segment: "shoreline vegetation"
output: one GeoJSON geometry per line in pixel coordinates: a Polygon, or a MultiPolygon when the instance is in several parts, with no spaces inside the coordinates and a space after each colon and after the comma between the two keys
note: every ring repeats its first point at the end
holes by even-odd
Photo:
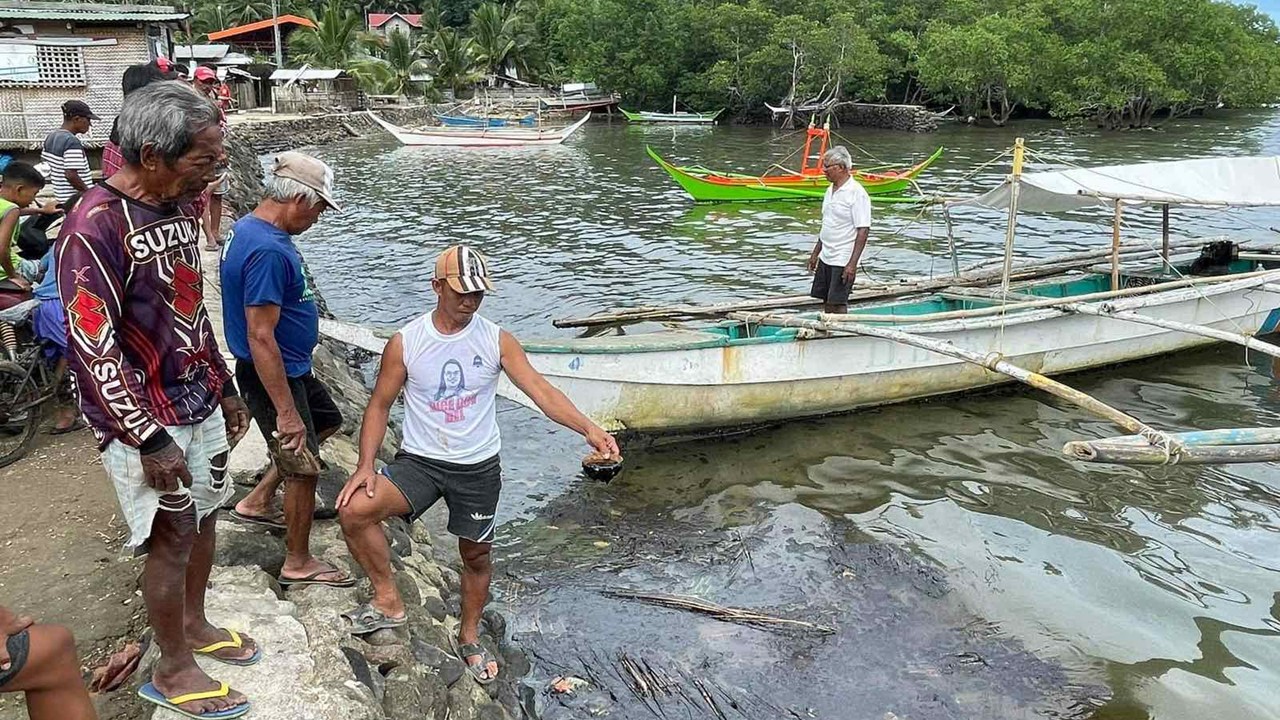
{"type": "MultiPolygon", "coordinates": [[[[951,109],[959,118],[1000,125],[1018,117],[1047,117],[1116,129],[1152,127],[1169,120],[1222,107],[1238,108],[1263,106],[1280,99],[1280,32],[1271,17],[1252,6],[1205,0],[985,0],[862,0],[854,4],[817,0],[329,0],[325,4],[281,0],[278,11],[313,17],[318,27],[300,29],[289,38],[290,64],[351,70],[367,92],[432,98],[448,88],[460,97],[495,73],[553,86],[572,81],[593,81],[602,89],[619,92],[627,108],[666,108],[677,95],[688,110],[725,107],[725,117],[736,123],[768,119],[766,104],[796,107],[854,102],[922,104],[937,111],[951,109]],[[396,32],[385,38],[365,31],[368,12],[422,13],[422,29],[409,36],[396,32]],[[414,82],[425,73],[432,82],[414,82]]],[[[270,0],[178,0],[192,14],[190,40],[201,43],[209,31],[271,17],[270,0]]]]}

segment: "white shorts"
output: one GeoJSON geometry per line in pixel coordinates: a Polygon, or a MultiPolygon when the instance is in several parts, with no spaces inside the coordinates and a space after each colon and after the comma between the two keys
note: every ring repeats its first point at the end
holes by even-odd
{"type": "Polygon", "coordinates": [[[157,511],[184,512],[194,506],[197,516],[197,521],[201,521],[229,500],[233,494],[232,484],[225,476],[216,480],[211,472],[211,458],[229,450],[223,414],[220,407],[215,407],[213,414],[200,424],[189,426],[171,426],[164,428],[183,451],[192,480],[191,488],[181,487],[172,493],[162,493],[146,484],[138,449],[114,439],[102,452],[102,464],[115,488],[122,513],[130,529],[130,536],[125,549],[138,548],[148,540],[157,511]]]}

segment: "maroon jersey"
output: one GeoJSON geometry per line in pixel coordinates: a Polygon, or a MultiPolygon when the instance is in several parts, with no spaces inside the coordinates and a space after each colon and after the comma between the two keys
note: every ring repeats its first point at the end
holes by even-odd
{"type": "Polygon", "coordinates": [[[199,424],[213,412],[230,377],[204,306],[197,215],[190,206],[155,207],[130,198],[102,183],[85,192],[66,219],[56,245],[59,294],[66,311],[69,341],[68,360],[80,405],[102,448],[116,439],[147,452],[162,448],[169,440],[163,427],[199,424]]]}

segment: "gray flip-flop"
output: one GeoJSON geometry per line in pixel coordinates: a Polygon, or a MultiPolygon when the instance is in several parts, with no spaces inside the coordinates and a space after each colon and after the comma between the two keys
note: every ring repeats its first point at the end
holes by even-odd
{"type": "Polygon", "coordinates": [[[340,569],[335,567],[330,564],[329,568],[317,571],[301,578],[286,578],[281,574],[276,580],[283,589],[300,586],[311,585],[322,585],[339,588],[353,587],[358,582],[355,578],[348,575],[340,569]],[[319,580],[320,575],[338,573],[345,576],[340,580],[319,580]]]}
{"type": "Polygon", "coordinates": [[[342,613],[342,617],[351,622],[350,634],[355,635],[365,635],[381,629],[397,628],[407,623],[407,613],[404,617],[392,618],[375,608],[369,603],[365,603],[354,610],[342,613]]]}

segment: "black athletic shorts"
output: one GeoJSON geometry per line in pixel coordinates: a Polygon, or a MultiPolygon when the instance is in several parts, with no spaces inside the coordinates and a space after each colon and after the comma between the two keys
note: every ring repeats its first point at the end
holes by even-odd
{"type": "Polygon", "coordinates": [[[18,634],[8,637],[6,645],[11,665],[8,670],[0,670],[0,689],[20,673],[27,663],[30,646],[30,640],[28,631],[24,630],[18,634]]]}
{"type": "Polygon", "coordinates": [[[819,260],[814,275],[810,296],[817,298],[830,305],[847,305],[854,284],[844,282],[843,277],[845,267],[829,265],[819,260]]]}
{"type": "MultiPolygon", "coordinates": [[[[318,469],[319,435],[341,428],[343,420],[341,413],[324,385],[311,372],[302,376],[287,379],[298,412],[307,430],[307,446],[313,457],[299,467],[310,465],[313,459],[318,469]]],[[[273,436],[277,423],[276,409],[251,362],[236,360],[236,377],[238,388],[280,468],[287,471],[297,462],[294,457],[282,457],[290,453],[281,453],[273,436]]],[[[296,474],[308,475],[312,473],[303,471],[296,474]]]]}
{"type": "Polygon", "coordinates": [[[449,511],[448,531],[456,536],[480,543],[493,542],[496,528],[496,512],[502,484],[500,459],[498,455],[475,464],[457,464],[428,458],[400,451],[392,463],[381,470],[381,474],[399,489],[412,509],[405,519],[409,522],[417,519],[443,496],[449,511]]]}

